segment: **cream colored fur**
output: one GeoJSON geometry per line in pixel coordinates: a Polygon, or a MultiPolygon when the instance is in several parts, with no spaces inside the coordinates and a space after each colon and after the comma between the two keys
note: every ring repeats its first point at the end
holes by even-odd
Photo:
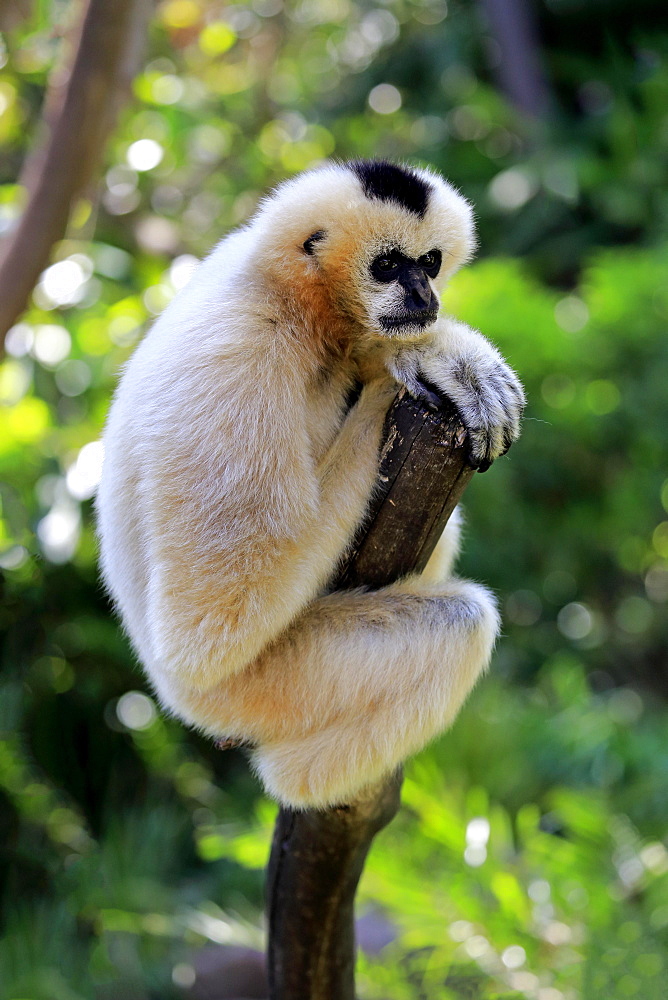
{"type": "Polygon", "coordinates": [[[222,241],[151,329],[123,373],[106,428],[104,470],[97,502],[103,576],[155,690],[165,708],[212,736],[234,737],[254,744],[253,762],[270,795],[297,807],[343,802],[429,741],[453,719],[490,657],[499,623],[493,598],[483,587],[451,576],[458,545],[458,519],[454,517],[424,573],[375,592],[327,592],[327,586],[361,518],[374,484],[383,419],[400,381],[417,393],[420,373],[455,398],[479,454],[494,458],[517,435],[523,395],[515,376],[482,335],[448,319],[389,338],[377,318],[398,305],[397,287],[379,286],[368,272],[371,259],[395,246],[415,258],[437,246],[443,253],[442,281],[467,259],[473,247],[471,208],[443,179],[424,173],[435,189],[423,220],[391,201],[366,198],[356,176],[342,165],[331,165],[297,177],[267,199],[249,225],[222,241]],[[358,403],[345,413],[345,395],[356,379],[365,385],[358,403]],[[308,255],[302,243],[319,230],[327,234],[308,255]]]}

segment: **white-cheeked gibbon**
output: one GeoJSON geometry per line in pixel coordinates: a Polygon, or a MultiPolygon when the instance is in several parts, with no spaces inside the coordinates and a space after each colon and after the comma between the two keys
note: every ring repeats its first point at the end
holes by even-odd
{"type": "Polygon", "coordinates": [[[437,289],[470,256],[474,243],[471,207],[452,186],[431,171],[373,161],[326,164],[288,181],[267,197],[249,223],[220,242],[148,332],[124,371],[106,425],[104,466],[97,504],[103,578],[162,706],[205,733],[249,743],[254,766],[271,796],[295,808],[339,804],[387,772],[447,727],[488,662],[500,624],[494,599],[484,587],[451,575],[458,546],[458,518],[452,518],[424,572],[375,591],[327,591],[374,489],[384,417],[400,384],[416,396],[444,396],[454,402],[468,431],[470,462],[483,470],[517,438],[525,395],[516,375],[484,336],[448,316],[440,316],[437,289]],[[356,384],[363,389],[351,407],[350,394],[356,384]]]}

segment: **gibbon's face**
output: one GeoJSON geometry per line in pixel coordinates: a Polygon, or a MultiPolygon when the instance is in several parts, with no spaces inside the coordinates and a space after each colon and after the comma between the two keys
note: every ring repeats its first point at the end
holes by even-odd
{"type": "MultiPolygon", "coordinates": [[[[404,238],[382,240],[374,239],[360,252],[351,254],[345,290],[352,299],[363,325],[370,331],[384,336],[403,337],[419,335],[438,318],[439,299],[433,284],[441,270],[443,251],[436,245],[420,254],[404,238]]],[[[310,255],[319,255],[321,268],[326,272],[335,255],[331,252],[337,240],[323,230],[312,234],[303,244],[304,252],[310,255]]]]}
{"type": "Polygon", "coordinates": [[[474,245],[472,213],[469,204],[441,177],[425,170],[378,161],[355,161],[309,170],[280,188],[266,206],[266,234],[283,266],[282,276],[295,285],[304,305],[317,300],[316,289],[327,290],[333,303],[373,336],[418,340],[438,318],[439,302],[435,281],[444,282],[470,255],[474,245]],[[302,263],[294,268],[295,250],[302,263]]]}
{"type": "Polygon", "coordinates": [[[368,265],[370,279],[365,282],[366,293],[363,297],[367,308],[369,326],[388,336],[409,336],[421,333],[438,318],[439,300],[432,283],[440,272],[442,261],[442,251],[436,246],[417,257],[408,256],[399,246],[393,246],[374,257],[368,265]]]}

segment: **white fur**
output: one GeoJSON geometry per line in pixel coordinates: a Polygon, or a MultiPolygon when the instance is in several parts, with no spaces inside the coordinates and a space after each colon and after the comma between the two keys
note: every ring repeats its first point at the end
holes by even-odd
{"type": "Polygon", "coordinates": [[[399,301],[396,286],[379,286],[368,274],[372,257],[394,246],[416,258],[436,247],[442,249],[445,279],[469,256],[473,245],[471,209],[443,179],[424,173],[435,189],[423,220],[392,202],[366,199],[357,178],[342,165],[331,165],[289,181],[264,203],[251,223],[219,244],[149,332],[124,371],[106,426],[104,470],[97,503],[103,577],[163,706],[208,733],[252,742],[254,764],[271,795],[296,807],[343,802],[425,744],[453,718],[490,657],[499,623],[494,600],[483,587],[450,576],[458,544],[458,520],[454,517],[424,573],[375,592],[326,593],[327,584],[363,515],[375,480],[383,419],[400,380],[418,393],[420,374],[454,398],[469,425],[475,453],[494,457],[517,432],[523,395],[515,376],[481,335],[447,319],[395,339],[386,336],[376,318],[399,301]],[[345,414],[345,394],[356,379],[365,385],[358,403],[345,414]],[[327,234],[309,257],[301,245],[316,230],[327,234]]]}

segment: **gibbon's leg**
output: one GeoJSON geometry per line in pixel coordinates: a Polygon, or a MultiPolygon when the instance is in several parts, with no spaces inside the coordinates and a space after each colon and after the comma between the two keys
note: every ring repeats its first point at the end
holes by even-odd
{"type": "Polygon", "coordinates": [[[436,583],[447,580],[452,574],[454,564],[459,553],[460,547],[463,518],[460,508],[456,506],[425,568],[419,578],[425,583],[436,583]]]}
{"type": "Polygon", "coordinates": [[[498,616],[492,596],[480,585],[455,579],[432,585],[415,576],[375,592],[337,592],[317,600],[247,669],[204,693],[181,691],[180,706],[186,717],[212,734],[237,736],[257,744],[253,762],[269,793],[279,800],[296,807],[323,806],[344,802],[362,787],[382,776],[440,732],[454,717],[489,659],[498,630],[498,616]]]}

